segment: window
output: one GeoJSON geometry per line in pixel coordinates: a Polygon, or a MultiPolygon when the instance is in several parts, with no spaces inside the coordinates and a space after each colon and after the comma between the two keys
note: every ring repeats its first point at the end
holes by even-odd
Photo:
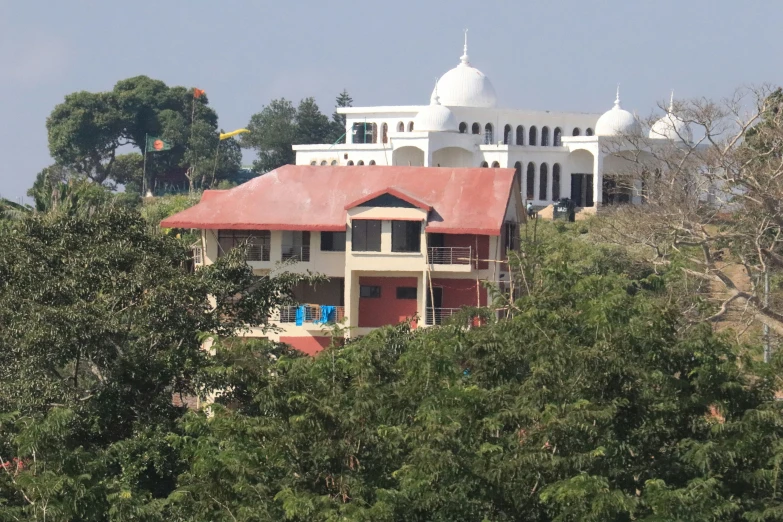
{"type": "Polygon", "coordinates": [[[503,237],[504,251],[513,250],[518,250],[520,237],[519,234],[519,229],[516,223],[506,222],[503,229],[503,237]]]}
{"type": "Polygon", "coordinates": [[[247,261],[270,261],[271,232],[266,230],[259,231],[239,230],[218,230],[218,256],[221,256],[238,246],[242,245],[244,242],[248,242],[247,261]]]}
{"type": "Polygon", "coordinates": [[[411,120],[408,124],[408,132],[412,132],[414,129],[414,122],[412,121],[411,120]]]}
{"type": "Polygon", "coordinates": [[[373,143],[377,141],[376,134],[376,127],[374,123],[358,122],[353,124],[352,129],[352,143],[358,144],[365,143],[373,143]]]}
{"type": "Polygon", "coordinates": [[[417,287],[396,287],[396,299],[402,299],[413,300],[417,299],[417,287]]]}
{"type": "Polygon", "coordinates": [[[368,164],[371,165],[376,165],[376,164],[375,160],[370,160],[368,164]]]}
{"type": "Polygon", "coordinates": [[[466,133],[467,131],[467,125],[465,122],[461,122],[459,125],[459,132],[462,133],[466,133]]]}
{"type": "Polygon", "coordinates": [[[493,143],[494,137],[493,131],[493,127],[491,123],[487,123],[485,126],[485,136],[484,143],[489,145],[493,143]]]}
{"type": "Polygon", "coordinates": [[[357,163],[357,166],[361,166],[364,165],[364,161],[363,160],[359,160],[357,163]]]}
{"type": "Polygon", "coordinates": [[[521,162],[516,162],[514,165],[515,170],[514,179],[517,184],[520,191],[522,190],[522,166],[521,162]]]}
{"type": "Polygon", "coordinates": [[[377,252],[381,251],[381,220],[353,220],[352,225],[352,251],[370,251],[377,252]]]}
{"type": "Polygon", "coordinates": [[[282,261],[291,259],[299,261],[306,262],[310,260],[310,231],[283,231],[282,238],[282,261]]]}
{"type": "Polygon", "coordinates": [[[524,145],[524,135],[525,133],[524,128],[522,125],[518,125],[516,129],[516,145],[520,146],[524,145]]]}
{"type": "Polygon", "coordinates": [[[405,128],[404,123],[401,121],[399,121],[397,127],[397,132],[404,132],[405,128]]]}
{"type": "Polygon", "coordinates": [[[346,232],[321,232],[321,245],[320,247],[321,251],[340,252],[344,252],[346,249],[346,232]]]}
{"type": "Polygon", "coordinates": [[[546,163],[542,163],[540,167],[539,192],[539,199],[545,201],[549,199],[547,194],[548,190],[548,167],[546,163]]]}
{"type": "Polygon", "coordinates": [[[553,138],[553,146],[562,146],[561,139],[562,130],[558,127],[554,129],[553,138]]]}
{"type": "Polygon", "coordinates": [[[511,134],[512,130],[510,125],[506,124],[504,128],[504,135],[503,142],[506,146],[507,145],[511,144],[511,134]]]}
{"type": "Polygon", "coordinates": [[[355,163],[351,160],[350,159],[347,163],[347,166],[353,166],[354,164],[355,163]]]}
{"type": "Polygon", "coordinates": [[[552,180],[552,200],[556,201],[560,199],[560,166],[557,162],[553,165],[552,180]]]}
{"type": "Polygon", "coordinates": [[[479,123],[475,122],[472,125],[472,134],[476,135],[480,134],[480,127],[479,123]]]}
{"type": "Polygon", "coordinates": [[[535,146],[537,143],[537,130],[535,126],[531,126],[529,132],[529,134],[528,145],[535,146]]]}
{"type": "Polygon", "coordinates": [[[488,168],[489,165],[488,164],[486,161],[484,161],[481,163],[481,167],[484,168],[488,168]]]}
{"type": "Polygon", "coordinates": [[[588,136],[593,136],[593,132],[592,128],[587,128],[585,132],[585,135],[588,136]]]}
{"type": "Polygon", "coordinates": [[[381,298],[381,287],[379,286],[364,285],[360,285],[360,298],[381,298]]]}
{"type": "Polygon", "coordinates": [[[572,136],[577,137],[575,136],[580,136],[581,132],[581,130],[577,127],[578,128],[574,128],[572,132],[572,136]]]}
{"type": "Polygon", "coordinates": [[[320,164],[322,166],[326,166],[327,164],[326,160],[322,160],[320,164]]]}
{"type": "Polygon", "coordinates": [[[382,125],[382,143],[386,144],[387,142],[388,144],[388,127],[387,123],[384,122],[382,125]]]}
{"type": "Polygon", "coordinates": [[[337,160],[332,160],[330,164],[330,165],[334,166],[338,164],[337,160]]]}
{"type": "Polygon", "coordinates": [[[313,166],[317,165],[317,162],[314,160],[310,162],[310,165],[313,166]]]}
{"type": "Polygon", "coordinates": [[[542,129],[541,136],[541,140],[540,145],[543,146],[548,146],[549,144],[549,128],[545,125],[542,129]]]}
{"type": "Polygon", "coordinates": [[[420,242],[421,232],[421,222],[417,221],[392,221],[392,252],[421,252],[420,242]]]}
{"type": "Polygon", "coordinates": [[[526,180],[526,199],[531,200],[535,199],[535,165],[533,162],[529,162],[527,167],[526,180]]]}
{"type": "Polygon", "coordinates": [[[492,168],[499,168],[500,166],[499,162],[495,161],[492,164],[492,168]]]}

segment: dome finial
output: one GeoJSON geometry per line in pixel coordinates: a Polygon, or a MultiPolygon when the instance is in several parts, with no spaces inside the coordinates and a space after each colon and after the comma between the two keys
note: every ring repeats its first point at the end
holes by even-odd
{"type": "Polygon", "coordinates": [[[620,85],[618,82],[617,87],[616,94],[616,98],[614,103],[614,107],[619,109],[620,107],[621,109],[620,102],[620,85]]]}
{"type": "Polygon", "coordinates": [[[461,63],[467,65],[469,64],[469,60],[467,42],[467,38],[468,28],[464,29],[464,39],[463,54],[460,58],[461,63]]]}
{"type": "Polygon", "coordinates": [[[673,106],[674,100],[674,91],[672,88],[670,98],[670,103],[668,111],[669,113],[673,113],[674,105],[673,106]]]}

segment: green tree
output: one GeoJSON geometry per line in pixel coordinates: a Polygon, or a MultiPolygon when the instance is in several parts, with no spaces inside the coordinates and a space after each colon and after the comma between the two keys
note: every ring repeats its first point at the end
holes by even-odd
{"type": "Polygon", "coordinates": [[[254,161],[253,168],[257,173],[264,173],[286,164],[293,164],[295,160],[295,155],[291,147],[297,137],[296,118],[296,109],[290,101],[283,98],[273,100],[258,113],[252,115],[247,127],[250,132],[242,135],[241,142],[244,147],[257,150],[258,159],[254,161]]]}
{"type": "Polygon", "coordinates": [[[246,324],[262,324],[275,307],[291,302],[289,288],[302,277],[285,274],[264,278],[254,277],[238,249],[192,274],[182,269],[190,254],[175,238],[151,232],[147,222],[135,211],[114,206],[81,211],[32,214],[0,228],[0,459],[0,519],[62,521],[157,520],[183,466],[168,440],[185,410],[172,400],[194,394],[203,387],[199,377],[209,355],[201,348],[205,332],[218,336],[232,335],[246,324]]]}
{"type": "MultiPolygon", "coordinates": [[[[332,120],[331,124],[332,128],[331,138],[331,142],[336,142],[345,143],[346,123],[346,115],[340,114],[336,111],[332,115],[332,120]]],[[[335,107],[337,108],[352,107],[353,100],[345,88],[335,99],[335,107]]]]}
{"type": "Polygon", "coordinates": [[[330,123],[327,117],[321,112],[313,97],[309,97],[302,100],[297,108],[295,120],[296,122],[296,144],[316,144],[323,143],[328,139],[330,131],[330,123]]]}

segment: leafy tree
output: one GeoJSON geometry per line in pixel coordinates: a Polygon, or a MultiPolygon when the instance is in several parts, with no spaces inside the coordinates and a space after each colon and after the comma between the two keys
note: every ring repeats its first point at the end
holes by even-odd
{"type": "Polygon", "coordinates": [[[773,396],[774,381],[768,369],[737,357],[735,347],[703,325],[690,329],[676,308],[666,304],[665,281],[647,269],[624,275],[604,266],[612,250],[597,250],[567,234],[544,243],[539,237],[524,242],[524,256],[513,260],[517,288],[524,288],[509,317],[480,328],[464,328],[459,320],[448,326],[412,332],[405,326],[382,329],[344,347],[334,346],[313,358],[299,357],[262,344],[218,345],[211,374],[225,391],[211,417],[193,412],[183,419],[184,433],[171,439],[188,465],[168,506],[172,519],[200,521],[290,520],[295,521],[486,521],[775,520],[782,507],[777,486],[783,419],[773,396]]]}
{"type": "Polygon", "coordinates": [[[290,301],[289,289],[301,276],[254,277],[237,249],[193,274],[182,268],[190,255],[176,238],[155,234],[137,212],[116,206],[83,211],[31,214],[0,229],[0,459],[0,519],[61,521],[158,520],[184,464],[168,441],[185,409],[172,401],[200,390],[199,375],[209,356],[202,348],[203,334],[232,335],[245,324],[263,324],[271,310],[290,301]]]}
{"type": "MultiPolygon", "coordinates": [[[[331,141],[336,142],[345,143],[346,121],[346,116],[335,111],[332,115],[332,134],[331,141]]],[[[335,103],[335,108],[352,107],[353,100],[345,88],[336,98],[335,103]]]]}
{"type": "MultiPolygon", "coordinates": [[[[47,121],[50,153],[57,162],[98,183],[110,180],[123,183],[136,180],[139,175],[132,156],[119,161],[118,149],[124,146],[133,146],[140,152],[144,152],[147,136],[159,136],[173,144],[173,148],[165,152],[148,154],[146,171],[151,184],[165,173],[184,170],[194,166],[203,158],[214,157],[217,138],[217,113],[209,107],[206,94],[194,101],[192,88],[170,87],[163,82],[142,75],[118,82],[111,92],[92,93],[83,91],[68,95],[63,103],[56,106],[47,121]],[[191,130],[191,121],[197,123],[191,130]]],[[[231,161],[231,156],[224,156],[223,162],[231,161]]]]}
{"type": "Polygon", "coordinates": [[[330,123],[327,117],[321,112],[313,97],[309,97],[302,100],[297,108],[296,117],[296,144],[312,144],[323,143],[328,139],[330,131],[330,123]]]}
{"type": "Polygon", "coordinates": [[[295,160],[295,155],[291,147],[297,137],[296,118],[296,109],[290,101],[283,98],[273,100],[258,113],[252,115],[247,127],[250,132],[241,136],[243,147],[256,149],[258,157],[253,166],[254,170],[259,173],[264,173],[286,164],[293,164],[295,160]]]}

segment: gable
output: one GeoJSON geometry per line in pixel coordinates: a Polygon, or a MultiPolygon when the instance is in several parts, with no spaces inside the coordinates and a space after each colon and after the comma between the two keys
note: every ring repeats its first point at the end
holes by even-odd
{"type": "Polygon", "coordinates": [[[366,207],[402,208],[417,208],[416,206],[407,201],[405,201],[398,197],[388,193],[385,193],[361,204],[361,206],[366,207]]]}

